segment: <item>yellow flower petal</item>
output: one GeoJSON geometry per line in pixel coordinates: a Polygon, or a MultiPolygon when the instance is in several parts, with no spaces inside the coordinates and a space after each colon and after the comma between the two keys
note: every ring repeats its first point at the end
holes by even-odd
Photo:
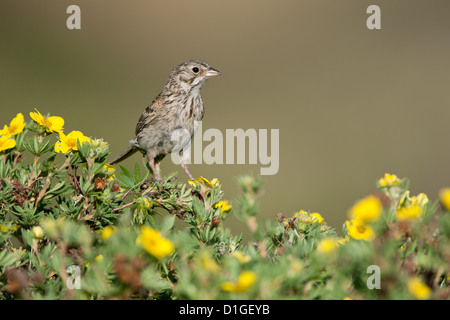
{"type": "Polygon", "coordinates": [[[231,255],[237,259],[241,264],[244,264],[250,261],[252,259],[247,255],[245,255],[238,251],[236,251],[231,254],[231,255]]]}
{"type": "Polygon", "coordinates": [[[220,271],[220,267],[218,263],[206,252],[202,252],[199,257],[200,264],[202,268],[210,272],[216,273],[220,271]]]}
{"type": "Polygon", "coordinates": [[[352,219],[358,220],[363,223],[371,222],[376,220],[380,217],[382,210],[382,205],[379,199],[373,196],[368,196],[363,199],[357,202],[350,210],[349,214],[352,219]]]}
{"type": "Polygon", "coordinates": [[[417,205],[422,207],[429,202],[429,200],[428,196],[424,193],[420,193],[416,196],[413,196],[411,199],[412,206],[417,205]]]}
{"type": "Polygon", "coordinates": [[[320,225],[324,220],[324,218],[320,215],[322,214],[316,213],[312,213],[309,215],[313,218],[314,222],[318,222],[320,225]]]}
{"type": "Polygon", "coordinates": [[[53,132],[59,132],[63,129],[64,123],[64,119],[60,117],[54,116],[50,116],[52,117],[47,118],[47,122],[49,122],[49,127],[48,129],[53,132]]]}
{"type": "Polygon", "coordinates": [[[30,112],[30,117],[37,123],[43,127],[46,131],[50,133],[53,132],[61,132],[63,128],[64,124],[64,119],[60,117],[54,116],[48,117],[50,118],[46,118],[36,109],[34,110],[37,112],[30,112]]]}
{"type": "Polygon", "coordinates": [[[373,229],[370,226],[366,225],[359,220],[351,220],[350,222],[348,221],[345,222],[348,230],[348,235],[352,238],[359,240],[372,241],[375,237],[373,229]]]}
{"type": "Polygon", "coordinates": [[[411,278],[408,282],[408,289],[413,296],[417,299],[422,300],[427,299],[431,294],[431,289],[419,278],[417,277],[413,277],[415,278],[411,278]]]}
{"type": "Polygon", "coordinates": [[[414,206],[407,207],[403,207],[397,210],[397,219],[401,221],[406,220],[413,220],[417,219],[421,216],[422,212],[422,207],[421,207],[417,205],[412,205],[414,206]]]}
{"type": "Polygon", "coordinates": [[[336,250],[337,244],[337,243],[335,239],[331,238],[328,237],[323,239],[318,243],[317,248],[318,252],[326,255],[331,253],[336,250]]]}
{"type": "Polygon", "coordinates": [[[37,109],[34,110],[37,112],[30,112],[30,116],[35,122],[39,124],[42,123],[44,118],[37,109]]]}
{"type": "Polygon", "coordinates": [[[445,188],[441,190],[439,194],[440,200],[441,203],[446,210],[450,210],[450,188],[445,188]]]}
{"type": "Polygon", "coordinates": [[[141,233],[138,237],[136,241],[138,245],[142,246],[146,251],[155,257],[160,260],[170,254],[174,251],[174,247],[172,243],[168,240],[162,237],[158,231],[147,226],[141,226],[141,233]]]}
{"type": "Polygon", "coordinates": [[[195,187],[197,184],[204,185],[210,188],[214,187],[214,186],[219,184],[219,180],[216,178],[215,178],[210,181],[202,176],[196,179],[191,179],[187,182],[193,187],[195,187]]]}
{"type": "Polygon", "coordinates": [[[294,218],[296,218],[300,221],[306,224],[318,223],[320,224],[324,222],[324,219],[321,214],[316,212],[312,213],[308,213],[308,212],[304,210],[297,211],[299,212],[294,213],[294,218]]]}
{"type": "Polygon", "coordinates": [[[256,279],[256,275],[254,272],[250,271],[243,271],[239,276],[237,282],[225,282],[221,284],[221,287],[223,291],[230,292],[243,292],[245,291],[255,283],[256,279]]]}
{"type": "Polygon", "coordinates": [[[216,208],[220,208],[220,212],[223,213],[227,212],[231,210],[232,206],[228,204],[228,201],[218,201],[220,202],[216,203],[214,207],[216,208]]]}
{"type": "Polygon", "coordinates": [[[26,124],[25,124],[23,115],[21,113],[17,114],[15,118],[12,119],[9,126],[5,125],[3,130],[0,130],[0,135],[3,135],[8,138],[14,135],[16,135],[22,132],[25,127],[26,124]]]}
{"type": "Polygon", "coordinates": [[[101,236],[102,240],[106,240],[115,232],[115,228],[114,228],[110,226],[106,226],[101,232],[101,236]]]}
{"type": "Polygon", "coordinates": [[[14,148],[16,145],[16,144],[15,140],[8,138],[5,136],[1,136],[0,139],[0,152],[1,152],[8,149],[14,148]]]}
{"type": "Polygon", "coordinates": [[[62,132],[59,133],[60,141],[55,144],[55,152],[62,153],[67,153],[72,150],[77,151],[78,149],[78,140],[81,146],[84,142],[89,142],[90,140],[88,137],[84,136],[82,132],[78,131],[73,131],[66,135],[62,132]]]}
{"type": "Polygon", "coordinates": [[[1,136],[3,135],[7,137],[8,130],[8,126],[6,125],[5,124],[4,129],[0,130],[0,136],[1,136]]]}
{"type": "Polygon", "coordinates": [[[114,172],[116,171],[115,167],[109,164],[105,164],[102,168],[106,170],[107,180],[109,181],[113,181],[115,177],[116,176],[114,172]]]}
{"type": "Polygon", "coordinates": [[[394,174],[391,174],[385,173],[384,177],[380,179],[379,178],[378,184],[382,187],[390,187],[398,184],[402,181],[394,174]]]}

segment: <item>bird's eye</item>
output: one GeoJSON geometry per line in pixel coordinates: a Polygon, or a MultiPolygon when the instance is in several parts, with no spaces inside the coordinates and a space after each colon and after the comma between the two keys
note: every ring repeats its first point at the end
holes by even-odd
{"type": "Polygon", "coordinates": [[[198,73],[199,72],[199,68],[197,67],[193,67],[192,71],[195,73],[198,73]]]}

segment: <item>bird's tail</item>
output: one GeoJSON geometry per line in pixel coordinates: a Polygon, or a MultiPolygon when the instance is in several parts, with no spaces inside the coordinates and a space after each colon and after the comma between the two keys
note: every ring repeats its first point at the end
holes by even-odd
{"type": "Polygon", "coordinates": [[[123,152],[116,157],[111,161],[108,163],[111,165],[122,161],[126,159],[135,153],[137,150],[135,147],[131,146],[130,146],[123,152]]]}

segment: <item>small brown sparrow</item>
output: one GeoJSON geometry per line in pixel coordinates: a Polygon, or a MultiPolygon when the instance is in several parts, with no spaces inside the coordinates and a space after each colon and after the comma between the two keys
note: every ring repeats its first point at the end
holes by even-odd
{"type": "MultiPolygon", "coordinates": [[[[136,137],[129,141],[130,146],[122,153],[109,163],[111,165],[119,162],[127,158],[133,154],[138,150],[145,154],[146,159],[156,178],[161,182],[162,180],[159,174],[159,162],[169,153],[173,151],[178,151],[190,142],[195,132],[194,125],[195,121],[201,121],[204,115],[204,106],[200,93],[200,89],[206,79],[220,75],[219,71],[209,66],[206,62],[198,60],[189,60],[177,66],[171,73],[164,89],[144,111],[140,117],[135,130],[136,137]],[[180,129],[190,134],[182,143],[173,140],[173,132],[180,129]]],[[[186,163],[182,162],[182,167],[191,179],[193,178],[188,169],[186,163]]]]}

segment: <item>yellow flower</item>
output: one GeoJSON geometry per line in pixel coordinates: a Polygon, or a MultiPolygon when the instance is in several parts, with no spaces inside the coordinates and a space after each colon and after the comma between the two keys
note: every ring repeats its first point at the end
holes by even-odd
{"type": "Polygon", "coordinates": [[[374,239],[375,235],[373,229],[369,226],[364,224],[359,220],[351,220],[350,222],[348,221],[345,222],[348,230],[348,235],[352,238],[360,240],[370,241],[374,239]]]}
{"type": "Polygon", "coordinates": [[[221,284],[221,287],[223,291],[230,292],[243,292],[245,291],[255,283],[256,279],[256,275],[254,272],[248,271],[243,271],[239,276],[237,282],[225,282],[221,284]]]}
{"type": "Polygon", "coordinates": [[[216,273],[220,271],[220,268],[217,262],[206,252],[202,252],[200,255],[200,263],[202,267],[206,270],[211,272],[216,273]]]}
{"type": "Polygon", "coordinates": [[[368,196],[363,199],[357,202],[350,210],[349,214],[351,218],[359,221],[363,223],[371,222],[376,220],[380,217],[382,210],[382,205],[379,199],[373,196],[368,196]]]}
{"type": "Polygon", "coordinates": [[[32,233],[35,238],[39,239],[43,237],[44,236],[44,232],[42,228],[43,227],[38,226],[36,226],[32,228],[32,233]]]}
{"type": "Polygon", "coordinates": [[[103,255],[99,254],[101,255],[97,255],[95,258],[95,261],[99,263],[103,261],[103,255]]]}
{"type": "Polygon", "coordinates": [[[402,197],[397,207],[399,209],[403,207],[419,206],[422,207],[426,205],[429,201],[428,197],[425,193],[421,193],[416,196],[409,197],[411,191],[407,190],[402,197]]]}
{"type": "Polygon", "coordinates": [[[244,264],[250,261],[252,259],[247,255],[245,255],[238,251],[236,251],[231,254],[231,255],[237,259],[241,264],[244,264]]]}
{"type": "Polygon", "coordinates": [[[327,238],[322,239],[318,244],[317,247],[318,252],[322,254],[329,254],[336,250],[337,244],[337,243],[335,239],[327,237],[327,238]]]}
{"type": "Polygon", "coordinates": [[[108,176],[107,180],[109,181],[113,181],[115,177],[115,167],[109,164],[105,164],[102,168],[106,170],[106,175],[108,176]]]}
{"type": "Polygon", "coordinates": [[[162,237],[158,231],[147,226],[141,226],[141,233],[138,237],[136,241],[138,245],[142,246],[146,251],[155,257],[160,260],[170,254],[174,251],[174,247],[172,243],[168,240],[162,237]]]}
{"type": "Polygon", "coordinates": [[[441,190],[439,194],[440,200],[441,203],[446,210],[450,210],[450,188],[445,188],[441,190]]]}
{"type": "Polygon", "coordinates": [[[296,218],[300,220],[305,217],[308,216],[308,212],[304,210],[299,210],[299,211],[294,213],[294,218],[296,218]]]}
{"type": "Polygon", "coordinates": [[[308,213],[308,212],[304,210],[301,210],[297,212],[295,214],[294,212],[294,217],[299,218],[304,215],[307,215],[308,213]]]}
{"type": "Polygon", "coordinates": [[[210,188],[214,187],[214,186],[219,184],[219,182],[217,178],[215,178],[210,181],[205,178],[201,176],[202,177],[200,177],[196,179],[191,179],[187,182],[193,187],[194,187],[198,184],[203,184],[210,188]]]}
{"type": "Polygon", "coordinates": [[[417,205],[407,207],[403,207],[397,210],[397,219],[401,221],[406,220],[414,220],[420,217],[422,213],[422,207],[421,207],[417,205]]]}
{"type": "Polygon", "coordinates": [[[429,200],[428,196],[424,193],[421,193],[416,196],[411,197],[410,201],[412,206],[418,206],[422,207],[429,202],[429,200]]]}
{"type": "Polygon", "coordinates": [[[54,232],[56,229],[56,223],[54,219],[46,219],[42,225],[46,231],[48,230],[52,232],[54,232]]]}
{"type": "Polygon", "coordinates": [[[108,145],[108,143],[103,141],[103,139],[93,139],[89,142],[93,147],[97,147],[101,148],[104,147],[108,145]]]}
{"type": "Polygon", "coordinates": [[[309,215],[313,218],[314,222],[317,222],[321,224],[324,220],[324,218],[320,215],[322,214],[316,213],[312,213],[309,215]]]}
{"type": "Polygon", "coordinates": [[[53,116],[46,118],[36,109],[34,110],[37,112],[30,112],[30,116],[33,120],[44,128],[48,133],[55,132],[61,132],[63,128],[64,124],[64,119],[60,117],[56,116],[53,116]]]}
{"type": "Polygon", "coordinates": [[[101,232],[101,237],[104,241],[108,239],[116,230],[116,229],[110,226],[106,226],[101,232]]]}
{"type": "Polygon", "coordinates": [[[428,298],[431,294],[431,289],[418,277],[414,277],[408,280],[408,288],[411,294],[417,299],[423,300],[428,298]]]}
{"type": "Polygon", "coordinates": [[[6,136],[0,136],[0,152],[1,152],[8,149],[14,148],[16,145],[16,143],[14,139],[7,138],[6,136]]]}
{"type": "Polygon", "coordinates": [[[298,219],[302,222],[308,224],[318,222],[319,224],[323,222],[324,220],[322,216],[318,213],[313,213],[309,214],[308,212],[304,210],[300,210],[300,211],[295,213],[294,216],[294,217],[298,219]]]}
{"type": "Polygon", "coordinates": [[[16,135],[22,132],[25,127],[24,117],[23,117],[22,113],[18,113],[16,117],[11,121],[9,126],[5,125],[3,130],[0,130],[0,135],[4,135],[6,138],[10,138],[11,136],[16,135]]]}
{"type": "Polygon", "coordinates": [[[290,269],[295,273],[298,273],[302,271],[303,270],[303,266],[301,262],[297,259],[291,259],[290,265],[290,269]]]}
{"type": "Polygon", "coordinates": [[[304,210],[297,211],[299,212],[294,213],[294,218],[296,218],[300,221],[306,224],[312,224],[317,222],[321,225],[324,221],[324,219],[321,214],[316,212],[312,213],[308,213],[308,212],[304,210]]]}
{"type": "Polygon", "coordinates": [[[379,179],[378,184],[382,187],[390,187],[401,183],[401,181],[395,174],[391,174],[385,173],[384,177],[379,179]]]}
{"type": "Polygon", "coordinates": [[[142,199],[141,201],[143,202],[141,202],[145,208],[151,208],[152,203],[150,201],[147,197],[140,198],[142,199]]]}
{"type": "Polygon", "coordinates": [[[232,206],[228,204],[228,201],[218,201],[220,202],[216,203],[214,207],[216,208],[220,208],[220,212],[223,213],[227,212],[231,210],[232,206]]]}
{"type": "Polygon", "coordinates": [[[11,227],[5,226],[7,225],[0,224],[0,232],[4,233],[9,232],[13,232],[19,229],[19,226],[17,225],[15,225],[11,227]]]}
{"type": "Polygon", "coordinates": [[[81,146],[84,142],[89,142],[90,140],[88,137],[84,136],[82,132],[78,131],[73,131],[66,135],[62,132],[59,132],[59,136],[60,140],[55,145],[55,151],[59,153],[67,153],[73,150],[78,150],[78,146],[77,142],[78,140],[81,146]]]}

